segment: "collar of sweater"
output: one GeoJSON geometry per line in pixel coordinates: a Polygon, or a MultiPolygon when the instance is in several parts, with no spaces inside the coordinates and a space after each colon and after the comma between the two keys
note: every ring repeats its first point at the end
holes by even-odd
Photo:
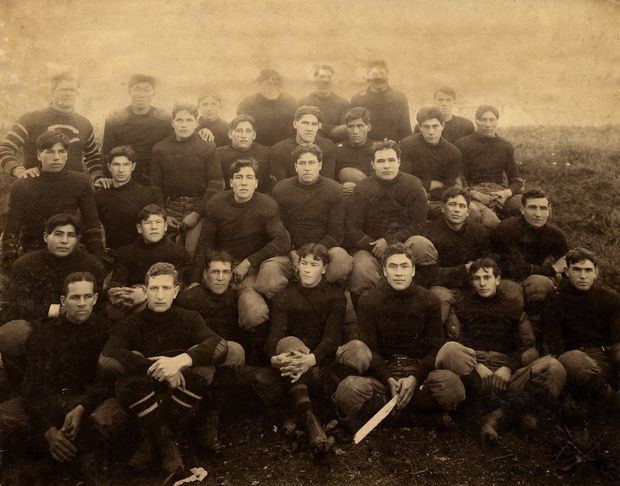
{"type": "Polygon", "coordinates": [[[188,137],[180,139],[177,138],[176,135],[172,135],[172,139],[177,143],[180,144],[189,143],[194,141],[198,138],[198,134],[195,130],[193,134],[188,137]]]}
{"type": "Polygon", "coordinates": [[[325,277],[324,279],[323,277],[317,286],[313,287],[305,287],[300,283],[299,282],[297,286],[299,291],[302,295],[307,296],[311,294],[312,293],[325,289],[326,285],[325,277]]]}
{"type": "Polygon", "coordinates": [[[408,288],[401,290],[397,290],[392,287],[384,280],[383,286],[383,290],[385,294],[396,297],[403,298],[409,297],[414,294],[418,292],[418,286],[413,280],[408,288]]]}
{"type": "Polygon", "coordinates": [[[163,236],[159,241],[155,242],[146,242],[142,236],[143,235],[138,235],[136,238],[136,244],[144,248],[153,248],[160,247],[166,245],[169,240],[167,240],[166,236],[163,236]]]}
{"type": "Polygon", "coordinates": [[[523,215],[521,214],[518,216],[520,224],[524,231],[529,233],[536,234],[541,233],[546,231],[547,227],[547,223],[541,227],[539,228],[535,228],[528,224],[523,215]]]}
{"type": "Polygon", "coordinates": [[[500,138],[496,133],[494,137],[487,137],[482,135],[478,132],[476,132],[474,136],[475,136],[476,141],[480,143],[496,143],[500,141],[501,140],[500,138]]]}
{"type": "Polygon", "coordinates": [[[336,94],[332,91],[331,91],[327,94],[323,94],[318,91],[314,91],[312,94],[314,96],[323,100],[329,100],[329,99],[334,97],[335,95],[336,94]]]}
{"type": "Polygon", "coordinates": [[[600,287],[597,279],[594,284],[588,291],[584,291],[577,288],[572,284],[568,278],[564,278],[558,286],[558,293],[565,295],[568,295],[576,297],[586,298],[594,294],[596,290],[600,287]]]}
{"type": "Polygon", "coordinates": [[[323,178],[320,174],[316,181],[310,184],[306,184],[301,182],[298,177],[294,177],[293,180],[294,185],[301,188],[305,190],[311,190],[317,187],[322,184],[323,178]]]}
{"type": "Polygon", "coordinates": [[[77,326],[82,329],[86,328],[88,326],[93,325],[94,321],[94,316],[92,313],[86,321],[79,323],[71,322],[67,317],[64,312],[61,316],[56,319],[54,326],[62,330],[71,332],[75,330],[77,326]]]}
{"type": "Polygon", "coordinates": [[[57,172],[52,172],[40,171],[40,175],[39,179],[43,181],[56,181],[64,178],[68,175],[69,171],[66,165],[61,171],[57,172]]]}
{"type": "Polygon", "coordinates": [[[113,186],[109,188],[109,191],[116,192],[121,192],[127,190],[129,190],[135,188],[138,184],[139,183],[133,178],[124,184],[120,186],[116,187],[113,186]]]}
{"type": "Polygon", "coordinates": [[[241,202],[237,202],[235,199],[233,190],[229,190],[230,194],[228,196],[228,201],[232,206],[239,207],[244,207],[248,206],[253,203],[256,199],[257,197],[257,193],[255,192],[249,200],[241,202]]]}
{"type": "Polygon", "coordinates": [[[449,226],[445,218],[445,217],[441,220],[442,222],[442,226],[447,230],[455,234],[461,234],[465,232],[468,224],[468,220],[466,219],[460,229],[455,229],[449,226]]]}
{"type": "Polygon", "coordinates": [[[390,188],[394,186],[399,182],[402,177],[401,176],[401,172],[398,172],[398,173],[395,178],[388,181],[384,180],[380,178],[375,174],[376,175],[371,176],[375,183],[382,187],[386,188],[390,188]]]}
{"type": "Polygon", "coordinates": [[[163,312],[156,312],[152,310],[147,306],[142,312],[142,319],[150,324],[155,325],[169,322],[175,319],[177,315],[177,311],[173,304],[169,309],[163,312]]]}
{"type": "Polygon", "coordinates": [[[62,110],[50,104],[48,110],[49,108],[49,111],[57,115],[66,116],[70,116],[76,113],[74,109],[68,110],[62,110]]]}

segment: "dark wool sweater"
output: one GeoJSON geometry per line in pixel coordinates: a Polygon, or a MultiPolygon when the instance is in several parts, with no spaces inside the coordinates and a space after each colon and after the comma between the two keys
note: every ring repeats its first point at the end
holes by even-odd
{"type": "Polygon", "coordinates": [[[106,247],[114,249],[131,243],[135,238],[138,214],[143,207],[149,204],[154,203],[163,207],[164,203],[163,197],[159,189],[151,186],[142,186],[133,178],[122,186],[96,191],[95,196],[99,218],[105,230],[106,247]]]}
{"type": "Polygon", "coordinates": [[[371,121],[372,129],[369,133],[369,138],[377,140],[382,140],[385,138],[396,141],[399,141],[412,133],[411,126],[409,107],[406,97],[403,93],[389,87],[385,90],[380,92],[373,92],[368,88],[353,96],[351,100],[351,106],[356,107],[360,106],[368,109],[371,113],[371,121]]]}
{"type": "MultiPolygon", "coordinates": [[[[280,181],[287,178],[297,176],[295,168],[295,161],[291,155],[298,145],[295,136],[284,140],[272,146],[269,152],[269,157],[271,172],[276,181],[280,181]]],[[[320,147],[323,159],[320,174],[331,179],[335,179],[335,158],[336,146],[331,140],[317,136],[314,143],[320,147]]]]}
{"type": "Polygon", "coordinates": [[[474,291],[470,289],[463,299],[456,303],[454,307],[455,314],[461,325],[460,342],[464,345],[478,351],[492,351],[505,354],[510,358],[509,367],[513,371],[519,368],[521,363],[521,356],[526,349],[534,347],[536,340],[532,326],[522,308],[515,302],[507,298],[498,291],[493,297],[483,298],[474,291]]]}
{"type": "Polygon", "coordinates": [[[347,168],[354,168],[359,170],[368,176],[373,176],[375,172],[371,164],[374,158],[372,147],[376,141],[368,139],[365,144],[357,146],[352,146],[348,140],[337,145],[335,153],[335,174],[337,179],[340,169],[347,168]]]}
{"type": "Polygon", "coordinates": [[[434,366],[436,353],[444,342],[444,338],[439,299],[429,291],[416,284],[412,284],[408,289],[397,291],[385,283],[381,289],[372,289],[363,294],[359,299],[357,316],[361,340],[368,345],[372,353],[371,373],[385,383],[389,377],[384,362],[393,355],[398,354],[421,360],[414,375],[420,385],[434,366]]]}
{"type": "Polygon", "coordinates": [[[504,173],[508,180],[508,186],[514,194],[522,192],[524,185],[515,162],[513,145],[508,141],[498,136],[491,138],[482,136],[476,133],[457,140],[454,145],[461,151],[464,174],[468,186],[472,186],[484,183],[493,183],[504,185],[504,173]]]}
{"type": "Polygon", "coordinates": [[[346,219],[347,237],[350,243],[357,249],[371,250],[370,242],[384,237],[389,243],[406,241],[410,236],[423,234],[425,229],[427,216],[427,198],[421,183],[417,177],[407,174],[399,173],[393,180],[386,182],[374,175],[357,184],[353,193],[353,200],[346,219]]]}
{"type": "Polygon", "coordinates": [[[491,234],[491,242],[493,250],[497,255],[503,276],[520,280],[524,279],[531,275],[536,274],[554,277],[556,273],[551,264],[544,261],[551,256],[556,260],[565,255],[568,250],[566,239],[562,231],[557,227],[550,223],[545,224],[542,228],[536,229],[527,224],[522,215],[506,219],[499,224],[491,234]]]}
{"type": "Polygon", "coordinates": [[[146,243],[142,236],[135,237],[133,242],[118,249],[109,286],[113,287],[132,286],[138,284],[144,284],[146,273],[151,266],[158,262],[165,262],[173,264],[177,270],[182,281],[186,281],[191,267],[191,258],[183,247],[175,244],[164,236],[158,243],[146,243]]]}
{"type": "Polygon", "coordinates": [[[311,351],[315,356],[317,364],[328,364],[334,360],[336,351],[340,344],[342,327],[346,308],[346,299],[342,289],[332,286],[323,280],[316,288],[306,288],[297,284],[291,284],[274,297],[270,320],[271,324],[265,346],[267,356],[276,356],[276,346],[279,340],[287,336],[294,336],[300,339],[311,351]]]}
{"type": "Polygon", "coordinates": [[[208,120],[202,117],[200,117],[198,122],[198,126],[196,132],[204,128],[206,128],[210,130],[214,136],[214,142],[217,148],[219,147],[227,145],[229,141],[228,134],[230,126],[228,122],[225,121],[218,117],[217,119],[213,120],[208,120]]]}
{"type": "Polygon", "coordinates": [[[165,198],[172,197],[200,197],[204,195],[207,199],[223,188],[223,178],[220,164],[215,145],[211,142],[205,142],[195,133],[185,139],[177,140],[175,135],[169,137],[155,145],[152,152],[151,171],[151,185],[160,188],[165,198]]]}
{"type": "Polygon", "coordinates": [[[258,171],[257,175],[258,181],[258,192],[268,193],[272,190],[273,184],[268,156],[269,148],[257,143],[253,143],[249,149],[245,151],[241,151],[233,148],[231,144],[217,148],[217,153],[220,161],[222,172],[225,182],[225,189],[229,191],[231,177],[230,172],[230,168],[234,162],[240,159],[254,159],[258,165],[258,171]]]}
{"type": "Polygon", "coordinates": [[[564,352],[582,347],[596,347],[617,345],[620,341],[620,294],[596,285],[588,291],[582,291],[574,287],[570,281],[566,280],[561,282],[554,294],[547,300],[543,312],[545,339],[551,353],[557,356],[564,352]]]}
{"type": "Polygon", "coordinates": [[[72,171],[83,172],[85,168],[94,179],[103,176],[103,166],[91,122],[83,116],[75,112],[66,113],[58,110],[51,106],[44,109],[27,113],[21,116],[16,124],[11,129],[4,140],[0,145],[0,165],[8,175],[17,166],[22,165],[27,168],[40,167],[40,163],[36,156],[36,142],[38,137],[48,131],[60,131],[67,136],[70,142],[66,167],[72,171]],[[16,157],[19,150],[23,150],[24,158],[24,163],[20,164],[16,157]]]}
{"type": "Polygon", "coordinates": [[[276,100],[270,100],[266,98],[259,93],[256,93],[245,98],[241,101],[237,109],[237,114],[249,114],[256,120],[256,142],[269,147],[291,135],[293,131],[293,125],[294,115],[297,108],[297,102],[293,97],[282,92],[276,100]]]}
{"type": "Polygon", "coordinates": [[[225,360],[225,355],[215,361],[214,353],[222,338],[209,329],[204,320],[197,312],[184,309],[173,306],[165,312],[154,312],[148,308],[133,314],[119,323],[112,331],[103,351],[103,355],[117,360],[122,364],[129,374],[144,374],[153,363],[148,357],[159,356],[175,356],[186,352],[191,357],[193,362],[192,367],[215,365],[225,360]],[[137,350],[142,356],[132,352],[137,350]]]}
{"type": "Polygon", "coordinates": [[[321,121],[322,127],[319,133],[328,138],[332,129],[339,125],[344,124],[344,116],[351,106],[348,100],[332,92],[327,96],[322,96],[318,92],[314,92],[298,101],[300,106],[307,105],[319,107],[322,116],[321,121]]]}
{"type": "Polygon", "coordinates": [[[449,187],[454,185],[457,178],[461,175],[462,169],[460,152],[454,145],[442,138],[436,146],[427,142],[421,134],[415,134],[407,137],[401,141],[402,159],[408,161],[411,165],[412,169],[411,173],[420,179],[425,190],[430,193],[430,200],[441,201],[443,192],[449,187]],[[446,187],[430,190],[432,179],[442,182],[446,187]]]}
{"type": "Polygon", "coordinates": [[[49,253],[47,249],[35,251],[25,254],[16,260],[12,267],[11,276],[5,298],[10,303],[3,314],[3,322],[15,319],[40,320],[47,318],[49,306],[53,304],[59,304],[63,289],[64,279],[70,274],[76,272],[89,272],[94,275],[100,290],[105,276],[105,270],[103,264],[96,258],[82,249],[76,248],[73,252],[65,257],[58,257],[49,253]]]}
{"type": "Polygon", "coordinates": [[[76,214],[79,208],[82,222],[82,242],[90,252],[99,256],[103,254],[102,234],[94,196],[90,180],[86,174],[69,171],[66,167],[59,173],[43,172],[39,177],[33,178],[18,179],[12,184],[11,188],[7,218],[2,238],[3,242],[19,242],[24,249],[29,250],[44,248],[45,244],[43,237],[46,222],[51,216],[61,213],[76,214]]]}
{"type": "Polygon", "coordinates": [[[427,227],[425,236],[433,243],[439,254],[438,262],[439,268],[438,284],[449,288],[464,287],[468,286],[470,279],[465,264],[490,254],[490,242],[487,230],[479,223],[472,221],[466,221],[459,231],[449,227],[444,218],[440,220],[429,222],[427,227]]]}
{"type": "Polygon", "coordinates": [[[206,203],[205,210],[205,218],[201,232],[201,236],[194,259],[194,269],[191,282],[201,282],[205,255],[208,250],[224,250],[230,253],[237,264],[247,258],[256,271],[264,260],[275,256],[287,254],[290,248],[290,238],[280,218],[278,206],[273,198],[265,194],[255,193],[250,201],[242,203],[235,202],[233,191],[225,191],[217,194],[206,203]]]}
{"type": "Polygon", "coordinates": [[[341,245],[344,235],[344,207],[341,186],[336,181],[320,176],[315,183],[308,185],[301,183],[297,177],[292,177],[278,182],[273,190],[272,195],[278,204],[282,220],[290,235],[293,247],[299,249],[303,244],[312,242],[324,244],[328,248],[341,245]]]}
{"type": "Polygon", "coordinates": [[[148,112],[142,115],[135,115],[131,106],[127,106],[109,115],[105,122],[102,150],[105,156],[115,147],[125,145],[130,145],[136,153],[136,167],[132,177],[142,184],[148,185],[150,180],[151,153],[155,144],[173,134],[170,115],[162,110],[151,106],[148,112]]]}
{"type": "MultiPolygon", "coordinates": [[[[444,128],[442,132],[442,138],[453,144],[459,139],[475,133],[475,128],[473,123],[469,120],[463,117],[453,115],[451,119],[444,122],[444,128]]],[[[419,125],[416,125],[414,133],[420,133],[419,125]]]]}
{"type": "Polygon", "coordinates": [[[99,356],[108,338],[111,323],[93,315],[86,322],[77,324],[69,321],[63,316],[42,324],[35,329],[28,339],[27,348],[28,366],[23,386],[22,400],[24,407],[40,430],[44,432],[52,426],[61,427],[63,422],[57,423],[50,405],[50,398],[67,390],[71,393],[85,393],[85,397],[80,403],[85,409],[86,417],[105,397],[106,391],[97,381],[97,372],[99,356]]]}

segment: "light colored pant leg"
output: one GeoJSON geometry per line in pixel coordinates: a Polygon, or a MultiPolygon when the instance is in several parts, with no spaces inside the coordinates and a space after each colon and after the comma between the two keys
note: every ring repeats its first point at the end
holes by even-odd
{"type": "Polygon", "coordinates": [[[443,410],[455,410],[460,403],[464,401],[466,397],[464,386],[458,375],[451,371],[442,369],[431,371],[428,375],[422,386],[428,386],[434,398],[443,410]]]}
{"type": "Polygon", "coordinates": [[[479,222],[487,229],[494,229],[499,224],[500,220],[493,210],[478,201],[472,201],[469,208],[473,208],[480,216],[479,222]]]}
{"type": "Polygon", "coordinates": [[[522,286],[525,300],[529,302],[543,302],[554,292],[555,286],[552,279],[546,276],[540,275],[531,275],[522,282],[522,286]]]}
{"type": "Polygon", "coordinates": [[[451,371],[460,377],[465,376],[472,372],[477,363],[476,358],[476,354],[474,350],[454,341],[449,341],[442,346],[436,355],[435,368],[439,370],[441,369],[451,371]]]}
{"type": "Polygon", "coordinates": [[[510,279],[506,279],[502,278],[499,285],[499,289],[504,295],[508,299],[518,303],[520,307],[523,307],[525,302],[525,296],[523,287],[520,283],[510,279]]]}
{"type": "Polygon", "coordinates": [[[325,276],[327,282],[334,283],[347,279],[351,273],[353,268],[353,257],[346,252],[347,251],[340,247],[333,247],[328,250],[330,262],[327,268],[325,276]]]}
{"type": "Polygon", "coordinates": [[[381,270],[379,261],[369,252],[365,250],[358,250],[353,257],[353,269],[351,274],[349,287],[351,293],[361,295],[364,291],[375,287],[381,281],[381,270]]]}
{"type": "Polygon", "coordinates": [[[343,417],[350,418],[355,417],[366,402],[372,398],[373,394],[380,394],[386,397],[389,392],[386,387],[378,380],[372,377],[352,376],[348,376],[340,382],[332,398],[337,407],[339,412],[343,417]]]}
{"type": "Polygon", "coordinates": [[[294,276],[294,269],[290,259],[286,256],[277,256],[266,260],[261,264],[254,284],[254,289],[267,298],[270,299],[287,286],[289,281],[294,276]]]}
{"type": "Polygon", "coordinates": [[[254,288],[254,283],[256,279],[256,274],[253,268],[237,286],[238,298],[239,326],[246,331],[257,327],[269,319],[269,309],[263,297],[254,288]]]}
{"type": "Polygon", "coordinates": [[[33,329],[32,324],[25,320],[14,320],[5,323],[0,328],[0,353],[5,353],[11,356],[23,356],[26,352],[26,343],[33,329]]]}
{"type": "Polygon", "coordinates": [[[360,375],[366,372],[370,367],[372,359],[372,353],[366,344],[359,340],[355,339],[348,342],[341,346],[339,346],[336,352],[336,362],[350,367],[355,369],[360,375]]]}

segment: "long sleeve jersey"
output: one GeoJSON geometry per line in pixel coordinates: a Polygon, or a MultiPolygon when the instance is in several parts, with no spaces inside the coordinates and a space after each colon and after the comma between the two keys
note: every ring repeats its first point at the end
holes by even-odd
{"type": "Polygon", "coordinates": [[[237,114],[249,114],[256,120],[256,142],[269,147],[282,140],[290,136],[293,132],[293,123],[295,112],[297,108],[297,102],[293,97],[285,93],[281,93],[278,98],[274,100],[270,100],[266,98],[259,93],[256,93],[245,98],[241,101],[237,109],[237,114]]]}
{"type": "Polygon", "coordinates": [[[242,159],[254,159],[258,165],[258,170],[256,175],[258,179],[258,192],[269,193],[274,185],[272,180],[268,153],[269,153],[269,148],[257,143],[253,143],[248,150],[242,151],[236,149],[230,144],[217,148],[217,153],[220,160],[221,167],[225,183],[225,190],[230,190],[230,168],[235,161],[242,159]]]}
{"type": "MultiPolygon", "coordinates": [[[[290,177],[298,176],[295,169],[295,161],[291,155],[298,145],[295,136],[281,141],[270,148],[269,155],[271,173],[277,182],[290,177]]],[[[322,166],[320,174],[331,179],[335,179],[335,158],[336,146],[331,140],[318,136],[314,143],[319,146],[322,152],[322,166]]]]}
{"type": "MultiPolygon", "coordinates": [[[[453,115],[451,119],[444,122],[444,127],[442,133],[442,138],[453,144],[459,139],[475,133],[475,128],[473,123],[466,118],[459,116],[453,115]]],[[[414,133],[420,133],[419,125],[415,126],[414,133]]]]}
{"type": "Polygon", "coordinates": [[[376,140],[382,140],[386,138],[395,141],[399,141],[412,133],[408,101],[405,95],[401,92],[388,87],[385,91],[375,92],[368,88],[353,96],[351,100],[351,106],[356,107],[360,106],[368,109],[371,113],[371,121],[372,129],[369,133],[369,137],[376,140]]]}
{"type": "Polygon", "coordinates": [[[322,127],[320,132],[323,136],[328,137],[333,128],[344,123],[344,116],[351,107],[350,103],[347,99],[332,92],[325,97],[317,92],[314,92],[309,95],[299,100],[299,106],[307,105],[319,107],[322,116],[321,121],[322,127]]]}
{"type": "Polygon", "coordinates": [[[221,147],[227,145],[229,141],[228,134],[230,128],[229,123],[225,121],[218,117],[217,119],[213,120],[208,120],[200,116],[197,129],[197,133],[200,129],[206,128],[210,130],[214,136],[214,142],[217,147],[221,147]]]}
{"type": "Polygon", "coordinates": [[[364,145],[352,146],[348,140],[337,145],[335,155],[335,173],[337,178],[340,171],[344,168],[354,168],[361,171],[367,176],[371,176],[375,174],[372,164],[374,158],[374,154],[372,150],[372,146],[376,141],[368,139],[364,145]]]}

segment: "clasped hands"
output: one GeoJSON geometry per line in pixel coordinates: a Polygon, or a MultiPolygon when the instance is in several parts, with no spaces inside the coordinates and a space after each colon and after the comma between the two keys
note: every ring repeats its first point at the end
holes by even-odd
{"type": "Polygon", "coordinates": [[[271,362],[272,366],[280,371],[281,376],[290,378],[292,383],[297,382],[301,376],[311,368],[316,365],[316,358],[314,354],[308,354],[294,349],[293,351],[276,355],[271,358],[271,362]]]}

